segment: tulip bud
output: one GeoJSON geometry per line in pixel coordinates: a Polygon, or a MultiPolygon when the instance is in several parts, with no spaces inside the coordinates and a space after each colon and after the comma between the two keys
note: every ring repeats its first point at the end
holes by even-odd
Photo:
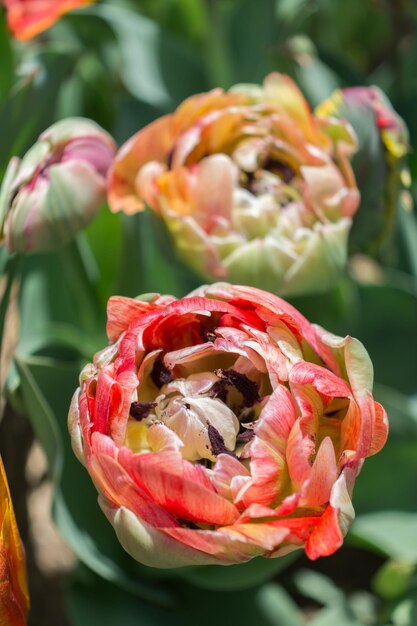
{"type": "Polygon", "coordinates": [[[155,121],[132,137],[120,150],[113,164],[109,178],[109,205],[112,210],[134,213],[143,209],[145,204],[162,218],[182,259],[206,280],[222,279],[256,286],[287,295],[304,294],[328,289],[344,268],[351,219],[359,203],[359,195],[349,161],[356,148],[356,139],[350,126],[343,121],[318,119],[311,111],[299,89],[289,77],[275,73],[266,78],[263,85],[238,85],[225,93],[219,89],[189,98],[172,114],[155,121]]]}
{"type": "Polygon", "coordinates": [[[409,186],[410,178],[406,163],[406,158],[409,148],[407,127],[401,117],[396,113],[386,95],[378,88],[374,86],[349,88],[335,91],[330,98],[322,103],[316,110],[317,116],[325,118],[332,117],[348,120],[355,130],[358,140],[358,150],[352,160],[352,165],[361,194],[361,205],[354,218],[351,236],[351,248],[353,252],[376,253],[392,231],[396,210],[405,187],[409,186]]]}
{"type": "Polygon", "coordinates": [[[22,544],[16,522],[8,484],[3,464],[0,457],[0,624],[10,626],[25,626],[29,604],[29,599],[26,575],[25,558],[22,544]]]}
{"type": "Polygon", "coordinates": [[[7,20],[9,28],[16,39],[23,41],[31,39],[51,26],[65,13],[77,8],[81,8],[95,0],[42,0],[40,3],[39,0],[2,0],[7,12],[7,20]]]}
{"type": "Polygon", "coordinates": [[[92,121],[80,118],[71,118],[56,123],[44,132],[36,143],[21,160],[15,157],[11,160],[5,174],[0,194],[0,241],[4,242],[8,250],[29,253],[56,249],[69,241],[92,220],[105,200],[106,176],[115,152],[115,145],[111,136],[92,121]]]}

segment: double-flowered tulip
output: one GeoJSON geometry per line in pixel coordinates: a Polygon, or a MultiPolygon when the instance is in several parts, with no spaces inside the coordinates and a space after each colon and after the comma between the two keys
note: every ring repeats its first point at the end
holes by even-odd
{"type": "Polygon", "coordinates": [[[164,221],[181,256],[197,273],[210,280],[224,279],[253,285],[288,295],[325,290],[333,284],[346,262],[348,236],[352,218],[358,206],[359,196],[349,159],[356,149],[355,137],[349,123],[333,118],[320,119],[313,114],[299,89],[289,77],[274,72],[265,79],[263,86],[239,85],[225,93],[220,89],[190,97],[173,113],[155,121],[132,137],[121,149],[111,170],[109,188],[109,204],[113,211],[123,211],[130,214],[140,211],[147,205],[164,221]]]}
{"type": "Polygon", "coordinates": [[[284,300],[259,289],[220,283],[198,289],[183,299],[152,294],[139,300],[115,296],[109,300],[107,332],[111,343],[81,372],[79,389],[74,394],[69,414],[69,426],[74,452],[87,469],[99,493],[99,503],[125,549],[138,561],[151,566],[164,568],[197,564],[230,564],[243,562],[257,556],[276,557],[302,547],[310,559],[331,554],[340,547],[354,515],[351,499],[354,484],[365,458],[379,451],[387,438],[387,419],[384,409],[372,397],[373,366],[362,343],[350,337],[339,338],[312,324],[284,300]]]}
{"type": "Polygon", "coordinates": [[[0,194],[0,242],[4,242],[8,250],[29,253],[57,249],[69,241],[92,220],[105,201],[107,173],[116,150],[114,142],[110,135],[94,122],[83,118],[68,118],[56,123],[42,133],[39,139],[20,161],[16,156],[10,162],[2,183],[0,194]]]}

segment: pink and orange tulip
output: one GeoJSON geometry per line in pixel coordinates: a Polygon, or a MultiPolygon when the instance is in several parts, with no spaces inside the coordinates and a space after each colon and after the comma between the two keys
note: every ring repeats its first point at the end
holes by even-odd
{"type": "Polygon", "coordinates": [[[99,503],[125,549],[142,564],[165,568],[198,564],[231,564],[247,561],[256,556],[277,557],[302,547],[310,559],[331,554],[340,547],[354,515],[351,498],[354,483],[365,458],[378,452],[386,441],[388,425],[385,411],[371,396],[373,373],[369,356],[361,343],[352,337],[339,338],[312,324],[284,300],[259,289],[220,283],[200,288],[183,299],[153,294],[142,299],[114,297],[109,300],[107,331],[110,343],[81,373],[79,389],[75,392],[69,414],[69,428],[74,452],[87,469],[99,493],[99,503]]]}
{"type": "Polygon", "coordinates": [[[62,15],[74,9],[82,7],[95,1],[96,0],[2,0],[7,12],[7,20],[9,28],[15,38],[22,41],[30,40],[53,25],[62,15]]]}
{"type": "Polygon", "coordinates": [[[163,219],[181,256],[197,273],[210,280],[221,279],[258,286],[282,294],[297,294],[325,290],[335,282],[346,262],[348,232],[359,201],[359,195],[349,161],[356,148],[355,136],[348,123],[330,118],[321,120],[313,114],[299,89],[288,76],[275,73],[265,79],[263,86],[239,85],[225,93],[220,89],[194,96],[183,102],[175,112],[157,120],[136,134],[121,148],[111,169],[108,198],[111,210],[131,214],[142,210],[146,204],[163,219]]]}
{"type": "Polygon", "coordinates": [[[27,614],[29,606],[29,599],[26,575],[26,569],[24,552],[16,521],[5,471],[0,457],[0,626],[25,626],[27,622],[27,614]]]}

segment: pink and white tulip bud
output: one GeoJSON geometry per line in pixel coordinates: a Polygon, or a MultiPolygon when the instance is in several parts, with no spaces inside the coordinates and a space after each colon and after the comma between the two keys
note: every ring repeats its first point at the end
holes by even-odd
{"type": "Polygon", "coordinates": [[[99,494],[99,503],[123,546],[136,560],[149,566],[165,568],[204,564],[235,564],[259,556],[274,558],[301,547],[311,559],[331,554],[340,547],[354,515],[351,499],[354,483],[366,457],[378,452],[386,441],[388,426],[385,411],[371,396],[373,377],[372,364],[362,343],[351,337],[340,338],[310,324],[296,309],[278,297],[255,288],[220,283],[200,288],[183,299],[154,295],[143,300],[115,296],[109,300],[107,332],[111,343],[81,372],[79,388],[73,396],[68,422],[74,451],[91,476],[99,494]]]}
{"type": "Polygon", "coordinates": [[[131,214],[143,210],[145,204],[160,216],[170,232],[174,246],[187,264],[207,280],[221,279],[258,286],[281,294],[292,295],[325,290],[332,286],[344,267],[347,253],[347,240],[352,218],[359,203],[359,195],[349,161],[356,148],[356,139],[348,123],[336,120],[321,120],[313,114],[299,89],[289,77],[275,73],[265,79],[263,86],[239,85],[225,93],[220,89],[194,96],[182,103],[174,113],[157,120],[133,136],[120,150],[112,167],[109,182],[109,204],[111,209],[131,214]]]}
{"type": "Polygon", "coordinates": [[[56,249],[68,242],[81,230],[89,224],[105,201],[106,177],[115,153],[115,144],[110,135],[94,122],[81,118],[69,118],[56,123],[42,133],[37,142],[21,159],[14,157],[10,162],[2,183],[0,194],[0,239],[10,252],[18,251],[26,254],[56,249]]]}

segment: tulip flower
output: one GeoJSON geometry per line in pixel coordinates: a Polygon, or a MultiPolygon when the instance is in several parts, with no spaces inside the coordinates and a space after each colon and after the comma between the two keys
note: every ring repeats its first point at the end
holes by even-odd
{"type": "Polygon", "coordinates": [[[29,606],[29,602],[24,551],[17,526],[4,466],[0,457],[0,625],[5,626],[25,626],[29,606]]]}
{"type": "Polygon", "coordinates": [[[137,133],[121,148],[111,169],[108,195],[110,208],[130,214],[143,210],[145,204],[160,216],[169,230],[176,248],[185,262],[206,279],[213,280],[223,279],[258,286],[283,294],[298,294],[329,289],[345,265],[349,229],[360,198],[348,159],[356,149],[355,137],[349,125],[341,121],[319,119],[312,114],[301,92],[289,77],[275,73],[268,76],[262,86],[238,85],[226,93],[219,89],[189,98],[172,114],[159,119],[137,133]]]}
{"type": "Polygon", "coordinates": [[[353,251],[359,252],[376,253],[392,233],[397,208],[401,196],[410,184],[410,177],[407,166],[406,159],[409,149],[409,139],[406,124],[393,108],[386,95],[377,86],[356,87],[337,90],[317,108],[316,114],[325,119],[331,117],[349,120],[356,133],[359,145],[357,153],[353,157],[352,164],[361,194],[361,205],[355,216],[351,236],[351,247],[353,251]]]}
{"type": "Polygon", "coordinates": [[[87,469],[99,493],[99,503],[125,549],[138,561],[149,566],[166,568],[200,564],[231,564],[247,561],[256,556],[277,557],[302,547],[310,559],[331,554],[340,547],[354,515],[351,499],[354,482],[365,458],[379,451],[387,439],[386,411],[371,396],[373,373],[369,356],[358,339],[337,337],[310,323],[294,308],[281,298],[255,288],[219,283],[199,289],[182,299],[152,294],[140,299],[113,296],[109,301],[107,331],[111,343],[81,372],[79,389],[74,393],[68,420],[74,453],[87,469]]]}
{"type": "Polygon", "coordinates": [[[5,243],[8,250],[28,253],[56,249],[69,241],[92,220],[105,201],[106,179],[108,169],[115,153],[115,145],[110,135],[92,121],[80,118],[70,118],[58,122],[42,133],[37,142],[25,155],[22,160],[12,158],[5,174],[0,192],[0,241],[5,243]]]}
{"type": "Polygon", "coordinates": [[[74,9],[82,7],[95,1],[93,0],[2,0],[7,12],[7,20],[9,28],[16,39],[23,41],[29,40],[50,27],[64,14],[74,9]]]}

